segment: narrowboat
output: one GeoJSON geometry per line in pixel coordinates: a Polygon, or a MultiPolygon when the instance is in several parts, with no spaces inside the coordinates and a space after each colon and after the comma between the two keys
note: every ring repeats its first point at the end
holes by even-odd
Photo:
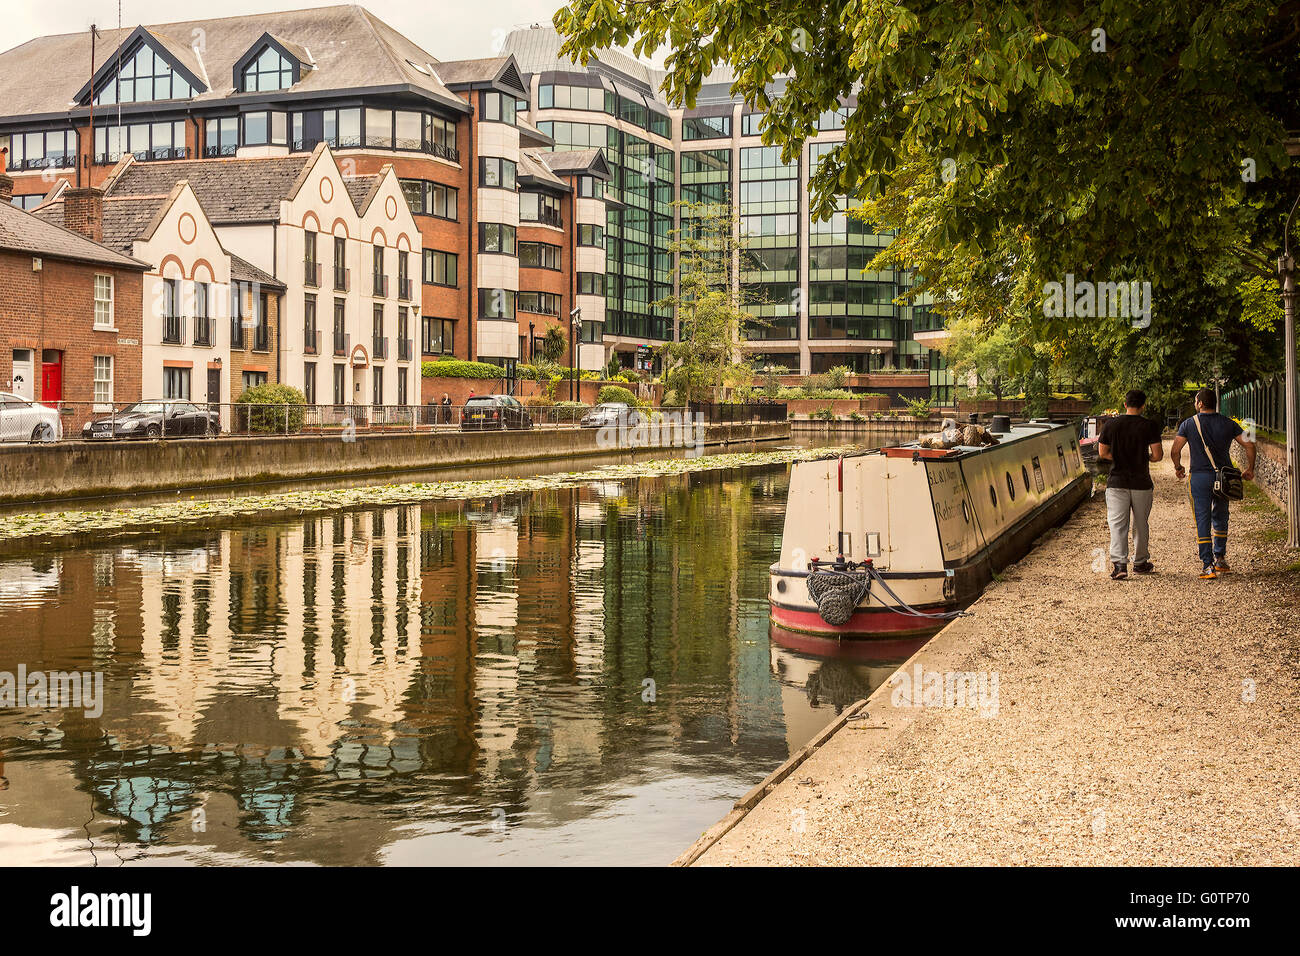
{"type": "Polygon", "coordinates": [[[846,456],[798,463],[792,468],[780,558],[770,569],[771,621],[787,631],[833,637],[900,637],[935,631],[976,599],[996,571],[1022,557],[1045,530],[1065,520],[1091,491],[1093,477],[1083,463],[1075,425],[1035,421],[1002,427],[994,444],[936,448],[919,441],[846,456]]]}

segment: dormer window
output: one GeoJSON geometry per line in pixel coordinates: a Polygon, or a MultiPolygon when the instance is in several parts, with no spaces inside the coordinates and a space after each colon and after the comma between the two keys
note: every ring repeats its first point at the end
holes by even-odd
{"type": "Polygon", "coordinates": [[[101,105],[190,98],[196,94],[190,84],[170,67],[148,44],[139,43],[130,56],[123,58],[121,68],[102,88],[96,90],[95,103],[101,105]]]}
{"type": "Polygon", "coordinates": [[[245,68],[241,77],[240,88],[242,92],[260,92],[287,89],[294,84],[294,63],[274,47],[267,43],[245,68]]]}

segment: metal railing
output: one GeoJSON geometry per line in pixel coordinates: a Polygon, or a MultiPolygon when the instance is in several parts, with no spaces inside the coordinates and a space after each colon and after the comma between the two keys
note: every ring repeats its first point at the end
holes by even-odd
{"type": "Polygon", "coordinates": [[[335,356],[344,356],[348,354],[350,346],[350,334],[336,328],[333,333],[333,351],[335,356]]]}
{"type": "Polygon", "coordinates": [[[304,260],[304,282],[306,286],[314,288],[319,288],[321,284],[323,267],[321,263],[310,260],[304,260]]]}
{"type": "Polygon", "coordinates": [[[309,327],[304,330],[304,354],[313,355],[318,355],[320,352],[321,332],[313,327],[309,327]]]}
{"type": "Polygon", "coordinates": [[[412,361],[414,349],[413,344],[413,339],[407,338],[398,338],[398,361],[412,361]]]}
{"type": "Polygon", "coordinates": [[[787,420],[787,405],[782,402],[714,403],[692,402],[688,406],[691,414],[699,414],[705,424],[723,424],[769,422],[783,422],[787,420]]]}
{"type": "Polygon", "coordinates": [[[388,337],[376,335],[372,337],[372,358],[376,360],[386,360],[388,357],[388,337]]]}
{"type": "Polygon", "coordinates": [[[334,291],[339,292],[346,292],[350,291],[350,287],[351,269],[335,266],[333,270],[334,276],[334,291]]]}
{"type": "Polygon", "coordinates": [[[183,344],[183,318],[178,315],[168,315],[164,317],[164,326],[162,339],[163,344],[183,344]]]}
{"type": "Polygon", "coordinates": [[[210,317],[204,316],[195,316],[194,321],[193,344],[196,346],[212,346],[212,341],[211,333],[212,331],[212,321],[210,317]]]}
{"type": "MultiPolygon", "coordinates": [[[[464,419],[462,413],[490,410],[493,406],[477,403],[469,405],[283,404],[222,403],[179,399],[129,403],[57,402],[43,406],[58,413],[64,441],[84,441],[90,444],[132,440],[172,440],[226,437],[323,436],[336,435],[346,440],[357,434],[475,430],[505,430],[580,427],[593,408],[583,405],[526,405],[505,411],[504,429],[498,405],[498,418],[464,419]]],[[[656,425],[671,426],[684,421],[701,422],[694,412],[677,408],[632,409],[619,418],[604,417],[589,422],[586,427],[631,430],[643,425],[653,430],[656,425]]],[[[0,440],[31,442],[35,429],[31,426],[0,434],[0,440]]]]}
{"type": "Polygon", "coordinates": [[[1251,419],[1259,429],[1284,435],[1286,430],[1285,380],[1280,376],[1275,376],[1267,380],[1258,380],[1222,394],[1220,401],[1220,409],[1223,414],[1242,420],[1251,419]]]}

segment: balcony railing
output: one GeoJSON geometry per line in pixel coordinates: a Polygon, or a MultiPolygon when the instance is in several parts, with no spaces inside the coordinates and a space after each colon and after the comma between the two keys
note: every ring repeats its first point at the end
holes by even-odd
{"type": "Polygon", "coordinates": [[[457,163],[459,162],[459,153],[456,148],[436,143],[423,143],[423,150],[435,156],[457,163]]]}
{"type": "Polygon", "coordinates": [[[181,316],[172,315],[170,316],[165,316],[162,341],[166,344],[182,344],[183,340],[183,320],[181,316]]]}
{"type": "Polygon", "coordinates": [[[409,277],[403,278],[398,278],[398,298],[403,301],[410,301],[412,294],[412,281],[409,277]]]}
{"type": "Polygon", "coordinates": [[[245,331],[243,325],[243,320],[237,317],[231,324],[231,350],[241,350],[245,349],[245,331]]]}
{"type": "Polygon", "coordinates": [[[269,327],[264,323],[258,325],[254,331],[253,344],[253,350],[258,351],[265,352],[270,350],[269,339],[269,327]]]}
{"type": "Polygon", "coordinates": [[[409,338],[398,338],[398,361],[411,361],[413,356],[413,340],[409,338]]]}
{"type": "Polygon", "coordinates": [[[308,287],[319,288],[321,284],[323,268],[321,263],[309,260],[304,260],[304,282],[308,287]]]}
{"type": "Polygon", "coordinates": [[[212,346],[211,335],[211,319],[205,316],[195,316],[194,323],[193,344],[196,346],[212,346]]]}
{"type": "Polygon", "coordinates": [[[388,338],[385,336],[374,336],[372,343],[372,359],[377,360],[386,360],[388,357],[388,338]]]}
{"type": "Polygon", "coordinates": [[[63,156],[53,156],[29,158],[22,162],[19,168],[26,170],[49,168],[72,168],[75,164],[75,157],[68,155],[63,156]]]}
{"type": "Polygon", "coordinates": [[[321,332],[313,327],[307,327],[304,332],[304,354],[317,355],[320,351],[321,332]]]}
{"type": "Polygon", "coordinates": [[[388,297],[388,275],[375,274],[373,277],[373,295],[377,297],[388,297]]]}
{"type": "Polygon", "coordinates": [[[350,336],[339,329],[335,329],[333,335],[333,350],[335,356],[347,356],[350,344],[350,336]]]}
{"type": "Polygon", "coordinates": [[[334,290],[340,292],[346,292],[350,291],[350,269],[340,267],[336,265],[334,268],[334,290]]]}
{"type": "Polygon", "coordinates": [[[539,224],[551,226],[559,228],[563,228],[563,217],[559,212],[541,211],[535,219],[521,219],[521,225],[526,225],[534,222],[539,224]]]}
{"type": "Polygon", "coordinates": [[[162,147],[136,153],[136,158],[141,161],[159,161],[185,159],[189,157],[189,148],[183,147],[162,147]]]}
{"type": "Polygon", "coordinates": [[[236,155],[238,147],[237,144],[226,144],[224,145],[209,145],[204,147],[203,154],[205,158],[216,158],[236,155]]]}

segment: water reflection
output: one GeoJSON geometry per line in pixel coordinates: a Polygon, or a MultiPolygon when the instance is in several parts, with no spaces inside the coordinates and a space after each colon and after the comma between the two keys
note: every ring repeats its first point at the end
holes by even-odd
{"type": "Polygon", "coordinates": [[[326,863],[667,862],[843,707],[870,691],[890,669],[816,658],[768,639],[766,570],[777,555],[786,487],[785,471],[750,471],[613,482],[478,501],[446,502],[326,515],[229,531],[169,535],[152,542],[0,562],[0,670],[102,670],[106,697],[102,715],[9,708],[0,713],[0,856],[11,863],[286,862],[326,863]]]}

